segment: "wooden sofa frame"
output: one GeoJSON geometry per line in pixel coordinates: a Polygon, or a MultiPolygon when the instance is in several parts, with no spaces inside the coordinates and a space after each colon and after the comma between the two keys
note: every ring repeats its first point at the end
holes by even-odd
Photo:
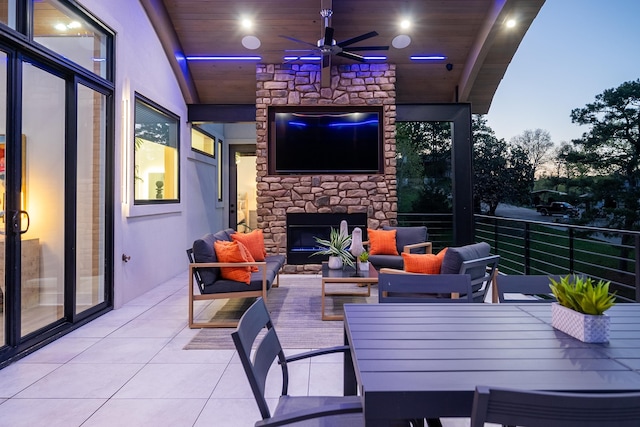
{"type": "MultiPolygon", "coordinates": [[[[239,320],[195,322],[194,317],[194,301],[242,298],[253,298],[262,297],[266,302],[267,298],[267,263],[263,261],[259,262],[229,263],[214,262],[208,263],[195,263],[192,249],[191,247],[186,251],[189,258],[189,311],[188,320],[189,328],[236,328],[239,320]],[[198,268],[222,267],[240,267],[242,266],[257,266],[262,274],[262,288],[259,290],[252,290],[235,292],[213,293],[204,293],[204,284],[199,273],[198,268]],[[194,279],[198,287],[199,294],[195,293],[194,279]]],[[[278,287],[279,283],[279,270],[274,281],[271,287],[278,287]]]]}

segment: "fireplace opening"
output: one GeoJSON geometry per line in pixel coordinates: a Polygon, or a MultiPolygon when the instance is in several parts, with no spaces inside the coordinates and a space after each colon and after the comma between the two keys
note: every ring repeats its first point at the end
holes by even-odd
{"type": "Polygon", "coordinates": [[[351,234],[354,228],[359,227],[363,233],[363,240],[367,240],[367,213],[289,213],[287,216],[287,263],[292,265],[311,264],[318,264],[328,259],[327,255],[318,255],[312,256],[312,254],[322,249],[316,242],[315,237],[325,239],[329,239],[330,232],[331,228],[339,229],[341,220],[346,220],[348,225],[348,232],[351,234]]]}

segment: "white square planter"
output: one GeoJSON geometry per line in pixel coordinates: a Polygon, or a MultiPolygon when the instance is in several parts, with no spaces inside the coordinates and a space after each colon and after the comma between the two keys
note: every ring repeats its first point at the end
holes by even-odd
{"type": "Polygon", "coordinates": [[[589,315],[580,313],[554,302],[551,307],[552,311],[552,326],[557,329],[583,342],[592,343],[603,343],[609,341],[610,317],[605,314],[601,315],[589,315]]]}

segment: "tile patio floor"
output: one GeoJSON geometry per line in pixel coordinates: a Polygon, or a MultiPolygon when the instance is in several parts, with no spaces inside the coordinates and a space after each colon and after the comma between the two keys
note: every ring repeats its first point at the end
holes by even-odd
{"type": "MultiPolygon", "coordinates": [[[[235,350],[182,350],[198,331],[187,328],[187,272],[166,282],[119,309],[112,311],[0,371],[0,427],[42,426],[53,427],[139,426],[168,427],[192,426],[235,427],[253,426],[260,416],[235,350]]],[[[342,394],[342,359],[338,354],[290,364],[290,394],[342,394]]],[[[443,419],[445,427],[469,426],[468,419],[443,419]]],[[[279,382],[275,377],[268,392],[274,405],[279,394],[279,382]]],[[[309,349],[287,349],[288,355],[309,349]]]]}

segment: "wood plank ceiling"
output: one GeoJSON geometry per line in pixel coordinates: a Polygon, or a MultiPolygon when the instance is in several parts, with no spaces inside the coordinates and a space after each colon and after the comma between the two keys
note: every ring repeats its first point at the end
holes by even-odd
{"type": "MultiPolygon", "coordinates": [[[[531,23],[543,5],[545,0],[333,0],[332,26],[335,30],[334,39],[339,42],[372,31],[377,31],[379,35],[352,46],[389,45],[389,51],[357,53],[387,55],[387,63],[396,64],[396,92],[398,104],[470,102],[474,113],[486,113],[497,88],[514,54],[531,23]],[[404,33],[411,37],[411,44],[402,50],[392,47],[393,37],[404,33]],[[421,62],[409,60],[410,55],[435,55],[447,56],[444,60],[421,62]],[[407,30],[401,30],[399,24],[402,19],[409,19],[413,25],[407,30]],[[509,19],[516,19],[516,26],[508,29],[505,23],[509,19]]],[[[255,104],[255,62],[230,62],[188,61],[188,68],[180,67],[174,56],[231,55],[258,55],[261,63],[282,63],[286,49],[306,49],[307,45],[280,37],[284,35],[314,44],[322,37],[323,19],[320,15],[321,0],[272,1],[258,0],[140,0],[160,36],[177,72],[184,76],[183,92],[191,90],[185,97],[188,103],[215,104],[255,104]],[[242,37],[252,35],[261,40],[259,49],[251,50],[242,47],[242,37]],[[242,29],[240,22],[242,17],[252,18],[254,25],[251,30],[242,29]]],[[[332,65],[353,64],[352,60],[332,55],[332,65]]]]}

